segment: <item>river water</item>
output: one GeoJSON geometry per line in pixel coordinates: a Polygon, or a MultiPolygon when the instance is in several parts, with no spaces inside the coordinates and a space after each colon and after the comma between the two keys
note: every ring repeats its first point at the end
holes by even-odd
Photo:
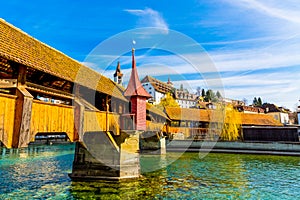
{"type": "Polygon", "coordinates": [[[33,146],[24,149],[12,150],[0,148],[0,199],[296,199],[300,197],[300,157],[260,155],[220,154],[211,153],[200,159],[198,153],[169,153],[165,156],[155,155],[145,155],[141,157],[141,165],[143,178],[135,181],[109,182],[105,181],[89,182],[72,182],[67,175],[71,172],[74,151],[74,145],[33,146]],[[156,171],[151,171],[153,166],[160,168],[156,171]]]}

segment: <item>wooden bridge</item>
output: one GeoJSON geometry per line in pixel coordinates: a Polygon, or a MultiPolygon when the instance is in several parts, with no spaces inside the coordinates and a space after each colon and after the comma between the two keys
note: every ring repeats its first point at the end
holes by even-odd
{"type": "MultiPolygon", "coordinates": [[[[0,19],[0,143],[9,148],[26,147],[29,143],[34,141],[37,134],[42,133],[65,133],[70,141],[81,141],[83,133],[94,131],[109,131],[118,137],[123,129],[128,129],[132,128],[133,118],[130,114],[129,100],[123,96],[125,88],[60,52],[33,38],[19,29],[0,19]]],[[[147,110],[149,116],[155,116],[155,120],[151,122],[150,117],[147,123],[148,131],[162,131],[166,116],[153,108],[147,110]],[[156,120],[163,122],[159,124],[156,120]]]]}

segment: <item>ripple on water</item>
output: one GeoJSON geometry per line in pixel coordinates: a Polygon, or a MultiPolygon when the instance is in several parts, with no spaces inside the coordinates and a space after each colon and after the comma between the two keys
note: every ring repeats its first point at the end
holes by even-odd
{"type": "Polygon", "coordinates": [[[180,157],[175,153],[168,153],[167,156],[142,156],[141,161],[142,172],[144,167],[143,178],[133,181],[110,182],[106,181],[86,182],[73,182],[68,178],[67,174],[71,172],[73,157],[74,145],[57,145],[52,146],[46,146],[34,147],[17,151],[6,150],[4,154],[2,148],[0,152],[0,199],[105,199],[139,199],[147,197],[146,199],[295,199],[300,196],[299,184],[300,182],[300,157],[295,157],[250,155],[218,154],[209,154],[200,160],[197,153],[185,153],[180,157]],[[156,171],[149,171],[149,167],[154,164],[158,166],[166,166],[156,171]],[[169,165],[166,163],[173,163],[169,165]]]}

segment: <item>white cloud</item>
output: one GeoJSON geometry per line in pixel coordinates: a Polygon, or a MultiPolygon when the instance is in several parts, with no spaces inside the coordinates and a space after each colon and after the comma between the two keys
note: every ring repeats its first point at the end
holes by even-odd
{"type": "Polygon", "coordinates": [[[296,23],[300,24],[299,2],[299,1],[271,1],[267,1],[247,0],[238,0],[236,1],[231,1],[231,3],[249,8],[255,10],[271,17],[274,17],[285,20],[289,22],[296,23]]]}
{"type": "Polygon", "coordinates": [[[127,9],[123,10],[131,14],[135,15],[139,17],[138,23],[138,27],[153,27],[163,29],[166,34],[168,33],[168,25],[163,18],[160,13],[150,8],[145,8],[144,10],[138,9],[127,9]]]}

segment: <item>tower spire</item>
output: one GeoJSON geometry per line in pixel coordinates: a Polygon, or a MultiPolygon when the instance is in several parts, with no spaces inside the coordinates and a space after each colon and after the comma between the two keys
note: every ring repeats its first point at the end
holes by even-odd
{"type": "Polygon", "coordinates": [[[170,76],[168,76],[168,79],[167,84],[172,85],[174,84],[170,81],[170,76]]]}
{"type": "Polygon", "coordinates": [[[116,68],[116,70],[113,76],[114,76],[114,82],[119,83],[117,84],[122,84],[122,80],[123,74],[121,71],[120,63],[119,60],[116,68]]]}
{"type": "Polygon", "coordinates": [[[136,68],[136,64],[134,54],[135,54],[135,50],[136,49],[132,48],[132,69],[135,68],[136,68]]]}
{"type": "Polygon", "coordinates": [[[134,49],[132,49],[132,69],[130,79],[127,87],[124,93],[124,97],[125,95],[129,100],[130,98],[130,105],[131,103],[130,111],[134,116],[133,121],[134,119],[134,129],[137,130],[146,130],[146,100],[151,97],[151,96],[142,86],[138,76],[135,59],[134,56],[134,49]]]}
{"type": "Polygon", "coordinates": [[[134,54],[136,49],[132,48],[132,69],[130,79],[127,87],[124,93],[124,96],[128,97],[135,96],[140,96],[148,98],[149,98],[153,97],[145,90],[141,84],[137,71],[135,58],[134,54]]]}

